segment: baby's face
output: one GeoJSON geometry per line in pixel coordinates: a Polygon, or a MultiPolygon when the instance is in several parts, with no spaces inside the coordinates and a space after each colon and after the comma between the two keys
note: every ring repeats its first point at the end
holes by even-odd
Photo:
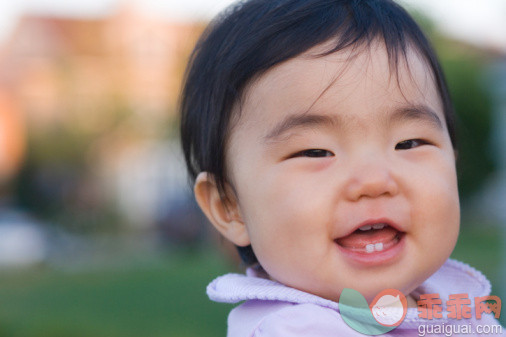
{"type": "Polygon", "coordinates": [[[409,70],[401,56],[397,74],[389,68],[387,55],[383,45],[377,44],[361,50],[353,58],[345,51],[322,57],[311,56],[325,50],[319,46],[300,56],[271,69],[248,88],[239,120],[234,123],[227,149],[229,176],[237,194],[239,209],[254,251],[261,265],[273,279],[298,289],[337,301],[343,288],[357,289],[370,301],[381,289],[394,288],[408,294],[439,268],[450,255],[456,242],[459,228],[459,204],[454,153],[445,122],[443,111],[429,67],[412,51],[409,55],[409,70]]]}

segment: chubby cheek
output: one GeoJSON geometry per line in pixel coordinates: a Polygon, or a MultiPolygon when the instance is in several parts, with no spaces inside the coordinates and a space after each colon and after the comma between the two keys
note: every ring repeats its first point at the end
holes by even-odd
{"type": "Polygon", "coordinates": [[[241,208],[253,248],[262,265],[267,269],[280,268],[290,267],[290,260],[296,261],[302,258],[312,258],[318,261],[319,255],[325,250],[324,243],[330,236],[330,217],[331,213],[329,199],[325,195],[324,185],[310,179],[298,179],[297,169],[290,172],[280,170],[267,173],[261,171],[262,179],[254,179],[255,183],[244,186],[243,193],[239,193],[241,208]]]}
{"type": "Polygon", "coordinates": [[[460,221],[460,209],[456,174],[453,162],[447,162],[443,161],[439,163],[437,171],[427,170],[422,180],[420,178],[418,192],[414,197],[413,207],[414,217],[416,226],[413,230],[413,239],[420,253],[420,260],[435,264],[427,268],[435,270],[440,267],[437,265],[444,262],[452,252],[458,237],[460,221]],[[424,252],[431,252],[433,259],[426,259],[424,252]],[[437,172],[440,174],[429,174],[429,172],[437,172]]]}
{"type": "Polygon", "coordinates": [[[318,216],[329,215],[328,210],[330,204],[328,180],[320,174],[309,174],[307,169],[303,167],[279,165],[278,169],[270,169],[263,172],[259,169],[256,173],[256,177],[250,179],[248,184],[243,186],[243,190],[239,194],[243,212],[249,223],[270,223],[279,224],[272,229],[278,228],[281,232],[287,229],[283,226],[289,223],[292,230],[306,230],[310,232],[312,228],[317,229],[309,223],[318,220],[318,216]]]}

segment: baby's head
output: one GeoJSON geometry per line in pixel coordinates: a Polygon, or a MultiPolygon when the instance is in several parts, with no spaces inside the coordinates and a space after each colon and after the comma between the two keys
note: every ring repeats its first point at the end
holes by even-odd
{"type": "Polygon", "coordinates": [[[457,240],[460,217],[456,174],[453,112],[446,85],[434,52],[416,24],[404,10],[390,0],[250,0],[229,9],[207,29],[192,55],[182,98],[182,141],[189,172],[195,183],[195,194],[200,207],[219,232],[237,246],[245,263],[258,262],[271,278],[292,287],[336,301],[343,288],[354,288],[370,300],[382,289],[396,288],[408,295],[442,265],[451,253],[457,240]]]}

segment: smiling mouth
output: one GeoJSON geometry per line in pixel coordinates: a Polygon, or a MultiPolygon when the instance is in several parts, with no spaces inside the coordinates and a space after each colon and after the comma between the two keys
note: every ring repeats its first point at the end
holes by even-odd
{"type": "Polygon", "coordinates": [[[368,255],[385,251],[397,245],[403,237],[404,233],[399,231],[385,223],[378,223],[371,225],[364,225],[348,235],[337,239],[334,241],[341,247],[350,252],[368,255]]]}

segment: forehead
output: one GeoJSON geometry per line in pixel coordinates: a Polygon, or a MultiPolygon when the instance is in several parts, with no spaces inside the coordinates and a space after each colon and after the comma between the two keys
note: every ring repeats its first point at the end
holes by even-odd
{"type": "Polygon", "coordinates": [[[369,45],[346,49],[326,56],[320,55],[329,49],[328,44],[319,45],[300,55],[271,69],[253,81],[245,91],[238,117],[232,123],[230,142],[231,146],[243,138],[256,132],[257,139],[279,120],[290,114],[299,114],[312,111],[336,116],[352,125],[353,120],[358,123],[375,115],[380,118],[382,113],[400,104],[425,105],[437,113],[440,119],[444,121],[443,110],[434,80],[432,71],[423,58],[412,48],[407,49],[406,58],[403,54],[398,55],[396,65],[389,57],[383,43],[376,42],[369,45]]]}

